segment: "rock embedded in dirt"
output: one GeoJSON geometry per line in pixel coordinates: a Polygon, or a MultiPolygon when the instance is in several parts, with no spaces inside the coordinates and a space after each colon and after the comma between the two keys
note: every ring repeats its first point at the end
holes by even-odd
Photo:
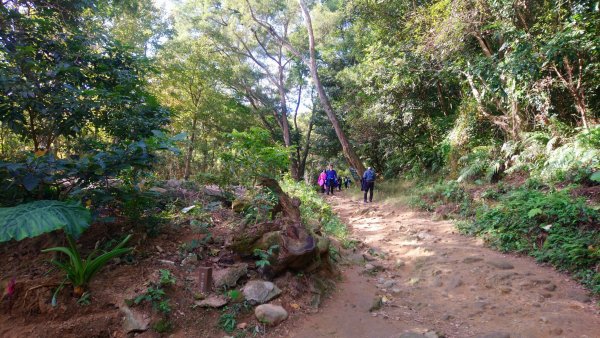
{"type": "Polygon", "coordinates": [[[215,288],[219,289],[223,287],[235,287],[238,281],[241,277],[246,275],[248,271],[248,264],[244,263],[241,263],[222,270],[218,270],[213,273],[214,284],[215,288]]]}
{"type": "Polygon", "coordinates": [[[502,260],[491,260],[487,261],[488,264],[496,268],[504,270],[514,269],[514,266],[510,263],[506,261],[502,260]]]}
{"type": "Polygon", "coordinates": [[[394,280],[386,280],[382,285],[383,288],[385,289],[389,289],[396,285],[398,283],[394,280]]]}
{"type": "Polygon", "coordinates": [[[194,304],[200,307],[215,308],[219,308],[224,306],[228,303],[228,299],[226,297],[219,295],[213,295],[203,300],[194,302],[194,304]]]}
{"type": "Polygon", "coordinates": [[[123,305],[120,309],[124,316],[123,321],[123,330],[127,333],[142,332],[148,330],[150,322],[150,318],[141,313],[131,309],[127,306],[123,305]]]}
{"type": "Polygon", "coordinates": [[[427,332],[423,334],[414,332],[407,332],[400,335],[399,338],[442,338],[443,336],[444,335],[440,335],[435,331],[427,331],[427,332]]]}
{"type": "Polygon", "coordinates": [[[485,334],[483,334],[476,337],[478,338],[511,338],[511,336],[509,333],[503,332],[493,332],[485,334]]]}
{"type": "Polygon", "coordinates": [[[198,258],[197,254],[193,253],[189,253],[188,256],[183,259],[181,263],[181,266],[191,265],[192,264],[198,262],[198,258]]]}
{"type": "Polygon", "coordinates": [[[446,285],[446,289],[449,290],[457,288],[463,285],[463,282],[460,277],[456,276],[453,276],[448,282],[446,285]]]}
{"type": "Polygon", "coordinates": [[[383,305],[383,298],[380,296],[376,296],[373,300],[372,304],[369,310],[369,312],[380,310],[383,305]]]}
{"type": "Polygon", "coordinates": [[[258,280],[254,280],[249,282],[243,287],[242,291],[246,300],[252,304],[262,304],[280,295],[281,291],[274,283],[266,281],[258,280]]]}
{"type": "Polygon", "coordinates": [[[589,303],[591,302],[591,298],[588,296],[576,290],[571,290],[567,293],[567,297],[571,298],[570,299],[578,301],[584,303],[589,303]]]}
{"type": "Polygon", "coordinates": [[[426,232],[418,232],[416,236],[417,240],[424,241],[424,240],[428,240],[434,237],[434,236],[426,232]]]}
{"type": "Polygon", "coordinates": [[[288,314],[286,310],[282,307],[277,305],[269,304],[263,304],[255,307],[255,315],[258,320],[262,323],[273,326],[278,324],[288,318],[288,314]]]}
{"type": "Polygon", "coordinates": [[[463,259],[462,262],[466,264],[469,264],[477,262],[483,261],[483,258],[474,256],[470,256],[463,259]]]}

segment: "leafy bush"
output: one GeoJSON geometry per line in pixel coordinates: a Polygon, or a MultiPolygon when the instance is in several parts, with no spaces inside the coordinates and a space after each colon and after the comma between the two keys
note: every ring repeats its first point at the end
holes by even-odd
{"type": "Polygon", "coordinates": [[[288,155],[290,150],[282,146],[273,143],[267,130],[254,127],[248,131],[242,132],[235,131],[227,135],[230,139],[228,151],[221,154],[221,159],[224,166],[223,174],[225,179],[220,181],[220,183],[238,183],[246,185],[253,185],[259,176],[264,176],[279,179],[282,171],[286,169],[289,162],[288,155]]]}
{"type": "Polygon", "coordinates": [[[134,248],[122,248],[130,239],[132,235],[129,235],[110,251],[97,256],[97,251],[90,253],[86,259],[82,259],[74,241],[71,236],[67,236],[69,247],[55,247],[42,250],[42,252],[60,252],[66,254],[69,258],[68,262],[62,262],[55,260],[51,262],[67,274],[66,277],[72,284],[74,288],[74,292],[76,296],[80,296],[84,293],[84,288],[100,269],[112,259],[129,252],[134,248]]]}
{"type": "Polygon", "coordinates": [[[88,228],[91,221],[91,216],[89,211],[78,203],[46,200],[41,200],[6,208],[0,208],[0,242],[8,241],[12,239],[19,240],[26,238],[34,237],[52,231],[62,229],[69,235],[75,237],[79,237],[84,230],[88,228]]]}
{"type": "Polygon", "coordinates": [[[493,246],[503,251],[514,251],[530,254],[540,261],[550,263],[562,270],[573,272],[577,276],[589,276],[583,281],[596,291],[600,291],[600,276],[597,271],[600,254],[600,233],[596,227],[600,222],[600,213],[586,205],[584,200],[572,198],[567,191],[542,191],[519,188],[500,198],[500,203],[493,207],[483,206],[478,209],[474,222],[459,224],[460,229],[464,232],[480,235],[493,246]]]}

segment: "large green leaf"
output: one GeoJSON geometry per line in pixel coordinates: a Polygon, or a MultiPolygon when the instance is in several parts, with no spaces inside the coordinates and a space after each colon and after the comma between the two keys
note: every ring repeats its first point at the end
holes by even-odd
{"type": "Polygon", "coordinates": [[[63,229],[66,233],[77,238],[90,225],[91,219],[91,215],[89,211],[78,203],[74,202],[67,202],[51,200],[40,200],[8,208],[0,208],[0,242],[8,241],[12,239],[19,240],[36,236],[59,229],[63,229]]]}

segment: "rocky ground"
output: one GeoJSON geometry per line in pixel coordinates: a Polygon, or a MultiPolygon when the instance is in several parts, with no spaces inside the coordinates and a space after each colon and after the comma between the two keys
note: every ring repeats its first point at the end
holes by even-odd
{"type": "MultiPolygon", "coordinates": [[[[479,240],[457,234],[451,221],[431,221],[431,214],[416,213],[402,207],[377,203],[367,204],[342,194],[326,198],[350,229],[357,244],[353,250],[344,251],[332,240],[331,250],[312,243],[312,251],[320,265],[311,264],[300,272],[294,269],[275,272],[259,268],[256,256],[236,253],[236,236],[242,233],[251,233],[262,239],[281,238],[272,233],[304,240],[298,223],[290,223],[281,231],[261,233],[271,228],[258,223],[240,231],[241,215],[232,207],[209,199],[198,205],[195,216],[180,215],[155,238],[146,237],[137,227],[127,230],[135,234],[131,244],[135,249],[133,256],[111,262],[89,285],[90,304],[79,304],[67,289],[59,294],[57,306],[51,306],[52,293],[62,279],[61,272],[51,269],[48,255],[39,254],[39,249],[49,246],[42,237],[2,246],[0,252],[2,282],[16,277],[16,290],[12,299],[2,297],[0,304],[0,337],[251,337],[341,337],[398,338],[539,337],[592,338],[600,337],[600,320],[599,309],[587,291],[567,276],[547,267],[536,264],[532,258],[505,255],[487,248],[479,240]],[[142,301],[137,304],[133,301],[159,285],[170,303],[170,312],[162,314],[157,303],[142,301]],[[204,265],[213,267],[214,290],[207,294],[200,293],[199,271],[204,265]],[[173,284],[160,285],[160,270],[168,270],[176,280],[173,284]],[[330,250],[341,252],[335,268],[326,264],[330,250]],[[209,220],[212,226],[205,228],[199,220],[209,220]]],[[[126,230],[120,222],[110,225],[93,226],[80,240],[81,249],[88,252],[100,243],[126,230]]],[[[272,269],[313,261],[295,258],[302,256],[280,256],[269,265],[272,269]]],[[[285,236],[279,243],[288,245],[296,243],[285,236]]],[[[290,199],[288,207],[297,207],[290,199]]]]}
{"type": "Polygon", "coordinates": [[[326,199],[351,228],[354,236],[365,244],[348,257],[354,264],[344,269],[343,281],[318,314],[299,320],[290,320],[288,327],[292,337],[431,337],[529,338],[540,337],[591,338],[600,336],[600,312],[595,300],[591,298],[588,292],[566,275],[546,266],[540,266],[532,258],[503,254],[485,247],[481,240],[457,234],[453,224],[447,221],[431,221],[431,214],[416,213],[404,208],[377,203],[367,204],[343,194],[326,199]]]}

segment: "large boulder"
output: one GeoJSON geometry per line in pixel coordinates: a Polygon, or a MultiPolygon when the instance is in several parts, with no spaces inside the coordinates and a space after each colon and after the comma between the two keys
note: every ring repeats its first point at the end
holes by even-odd
{"type": "Polygon", "coordinates": [[[249,281],[243,288],[242,291],[246,300],[252,304],[261,304],[267,302],[281,294],[281,291],[274,283],[266,281],[258,280],[249,281]]]}
{"type": "Polygon", "coordinates": [[[282,307],[277,305],[269,304],[263,304],[255,307],[255,316],[260,322],[265,324],[274,326],[278,324],[288,318],[288,314],[286,310],[282,307]]]}

